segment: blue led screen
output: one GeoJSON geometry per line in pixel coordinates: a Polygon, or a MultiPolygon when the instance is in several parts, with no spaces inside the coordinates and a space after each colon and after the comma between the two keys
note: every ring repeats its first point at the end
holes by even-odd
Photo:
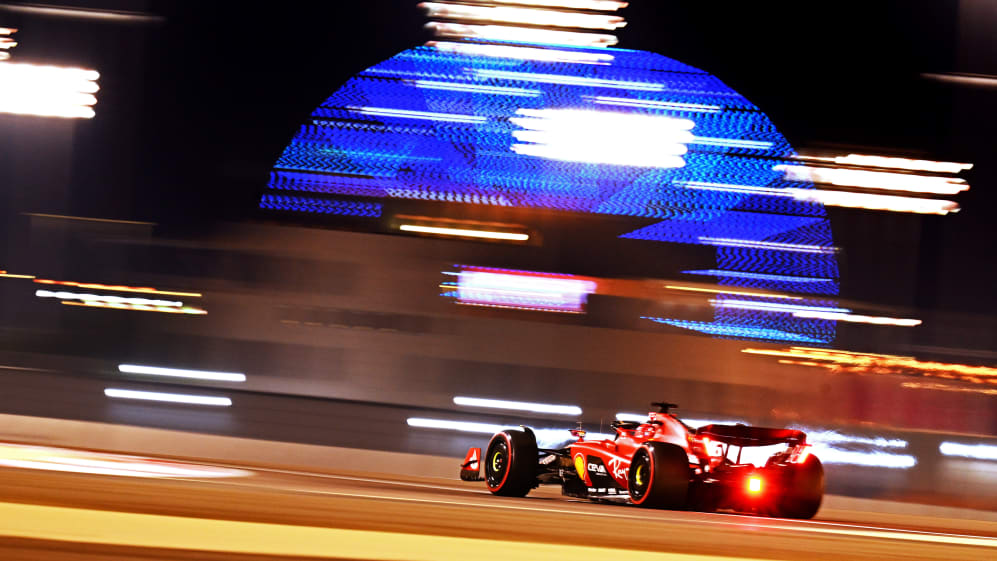
{"type": "MultiPolygon", "coordinates": [[[[548,50],[566,60],[532,60],[423,47],[409,49],[356,75],[315,110],[277,160],[262,208],[379,217],[380,205],[364,206],[334,197],[393,198],[544,209],[648,218],[648,224],[620,236],[627,239],[716,246],[716,269],[687,273],[707,276],[720,284],[825,295],[836,295],[838,271],[829,222],[821,204],[795,199],[793,191],[814,186],[786,179],[776,166],[795,165],[793,148],[755,105],[708,73],[655,53],[617,49],[559,47],[548,50]],[[631,152],[646,152],[645,158],[626,161],[631,152]],[[576,153],[595,155],[587,160],[576,153]]],[[[718,309],[716,324],[704,329],[688,321],[679,326],[722,336],[768,339],[766,328],[790,334],[778,339],[825,343],[834,339],[834,322],[778,316],[767,327],[718,309]]]]}

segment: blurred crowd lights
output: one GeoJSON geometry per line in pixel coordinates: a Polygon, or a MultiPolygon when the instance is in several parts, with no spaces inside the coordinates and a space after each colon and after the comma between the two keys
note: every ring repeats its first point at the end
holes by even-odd
{"type": "Polygon", "coordinates": [[[997,384],[997,368],[918,360],[913,357],[805,347],[792,347],[788,349],[770,349],[748,348],[742,349],[743,353],[776,357],[784,360],[786,364],[821,367],[834,371],[844,371],[858,373],[891,374],[910,374],[951,379],[978,384],[997,384]]]}
{"type": "Polygon", "coordinates": [[[519,143],[511,145],[515,153],[551,159],[599,164],[662,168],[676,168],[685,166],[682,156],[688,152],[687,144],[695,139],[690,131],[695,125],[692,120],[670,117],[568,109],[536,109],[520,108],[510,121],[523,129],[512,132],[514,137],[519,143]]]}
{"type": "Polygon", "coordinates": [[[483,5],[440,2],[422,2],[417,5],[427,12],[428,17],[462,21],[493,22],[530,25],[605,30],[611,31],[626,26],[625,19],[619,16],[554,10],[552,6],[545,6],[541,8],[519,7],[483,4],[483,5]]]}
{"type": "Polygon", "coordinates": [[[582,409],[574,405],[561,405],[503,400],[458,396],[453,397],[453,403],[461,406],[491,408],[525,411],[536,413],[547,413],[551,414],[576,416],[582,414],[582,409]]]}
{"type": "Polygon", "coordinates": [[[122,285],[108,285],[96,283],[87,283],[72,281],[61,281],[46,279],[37,279],[33,281],[40,284],[68,286],[80,288],[112,291],[142,293],[161,295],[193,297],[198,298],[202,297],[202,293],[190,292],[167,291],[149,287],[137,287],[122,285]]]}
{"type": "Polygon", "coordinates": [[[100,89],[96,82],[100,76],[95,70],[11,62],[8,50],[18,45],[10,36],[17,30],[9,28],[0,28],[0,94],[0,112],[25,115],[71,118],[93,118],[95,113],[92,107],[97,101],[94,94],[100,89]]]}
{"type": "Polygon", "coordinates": [[[608,47],[616,44],[619,40],[613,35],[605,34],[518,27],[503,25],[473,25],[437,22],[431,22],[427,25],[438,37],[497,41],[515,43],[562,45],[574,47],[608,47]]]}
{"type": "Polygon", "coordinates": [[[211,371],[184,369],[128,364],[118,364],[118,370],[123,373],[138,374],[157,376],[174,377],[202,380],[236,382],[242,382],[246,381],[246,376],[244,373],[211,371]]]}
{"type": "Polygon", "coordinates": [[[106,396],[111,398],[186,404],[228,407],[232,405],[232,401],[229,397],[224,397],[184,394],[132,390],[113,388],[107,388],[103,391],[106,396]]]}
{"type": "MultiPolygon", "coordinates": [[[[556,62],[590,64],[607,64],[614,60],[613,54],[551,48],[545,48],[541,46],[528,46],[500,44],[442,41],[431,41],[426,44],[441,52],[472,56],[478,56],[507,59],[549,62],[556,62]]],[[[484,90],[479,90],[475,93],[500,93],[484,90]]],[[[538,90],[534,97],[543,94],[538,90]]],[[[521,95],[514,93],[510,95],[521,95]]]]}
{"type": "Polygon", "coordinates": [[[77,293],[65,291],[61,291],[55,292],[47,290],[36,290],[35,295],[40,298],[54,298],[66,301],[79,300],[85,302],[94,302],[114,304],[123,304],[158,307],[174,307],[179,308],[183,306],[182,301],[176,301],[152,299],[132,297],[124,297],[109,295],[100,295],[85,293],[77,293]]]}
{"type": "Polygon", "coordinates": [[[997,461],[997,445],[981,444],[968,444],[946,441],[939,444],[939,450],[941,454],[945,456],[984,460],[990,460],[997,461]]]}
{"type": "Polygon", "coordinates": [[[460,272],[444,274],[457,277],[456,281],[446,281],[440,286],[444,291],[443,296],[454,297],[459,304],[464,305],[564,313],[584,313],[588,295],[597,292],[597,283],[593,279],[559,274],[462,266],[460,272]]]}

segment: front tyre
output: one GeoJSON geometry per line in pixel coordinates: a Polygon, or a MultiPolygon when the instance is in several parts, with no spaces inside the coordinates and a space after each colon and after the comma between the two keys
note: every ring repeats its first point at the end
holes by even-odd
{"type": "Polygon", "coordinates": [[[495,434],[490,441],[483,459],[485,463],[485,477],[488,488],[494,495],[524,497],[536,484],[538,453],[537,443],[533,432],[528,429],[510,429],[495,434]]]}
{"type": "Polygon", "coordinates": [[[628,476],[628,489],[632,503],[643,507],[682,510],[687,506],[690,481],[690,473],[688,455],[684,449],[674,444],[655,442],[650,442],[638,449],[633,456],[628,476]]]}
{"type": "Polygon", "coordinates": [[[779,498],[776,510],[776,515],[784,518],[809,519],[815,516],[820,507],[824,492],[824,471],[820,461],[815,455],[811,455],[801,464],[792,464],[781,469],[784,494],[779,498]]]}

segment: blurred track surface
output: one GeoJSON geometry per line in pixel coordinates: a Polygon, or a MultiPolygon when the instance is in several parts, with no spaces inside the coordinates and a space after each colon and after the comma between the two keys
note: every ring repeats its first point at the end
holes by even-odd
{"type": "Polygon", "coordinates": [[[0,468],[0,559],[88,560],[159,559],[237,560],[320,557],[350,559],[484,559],[569,558],[575,561],[591,558],[668,559],[881,559],[890,556],[903,559],[994,559],[997,554],[997,523],[823,509],[815,521],[794,521],[733,515],[658,511],[564,499],[556,488],[541,488],[523,500],[490,496],[482,484],[423,477],[402,477],[369,473],[315,473],[246,466],[228,466],[247,470],[249,475],[220,479],[153,479],[0,468]]]}

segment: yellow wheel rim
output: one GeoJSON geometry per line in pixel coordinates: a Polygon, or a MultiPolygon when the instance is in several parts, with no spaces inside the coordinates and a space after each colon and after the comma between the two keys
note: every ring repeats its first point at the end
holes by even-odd
{"type": "Polygon", "coordinates": [[[636,485],[641,486],[643,485],[643,466],[637,466],[635,474],[635,481],[636,485]]]}
{"type": "Polygon", "coordinates": [[[500,469],[499,462],[501,456],[501,452],[496,452],[493,456],[491,463],[492,465],[492,470],[497,473],[500,469]]]}

